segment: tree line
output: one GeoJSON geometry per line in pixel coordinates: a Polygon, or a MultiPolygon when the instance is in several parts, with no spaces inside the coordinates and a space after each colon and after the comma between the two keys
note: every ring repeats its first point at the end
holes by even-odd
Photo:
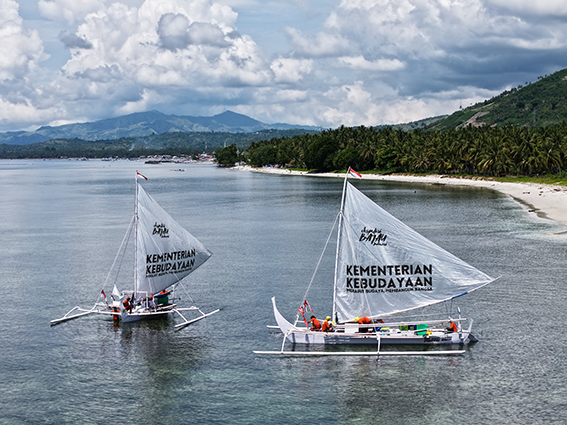
{"type": "Polygon", "coordinates": [[[422,130],[404,131],[388,127],[377,129],[363,126],[350,128],[343,127],[323,131],[317,134],[307,134],[290,137],[274,138],[251,143],[245,151],[239,154],[235,146],[226,147],[233,155],[228,155],[223,164],[223,150],[217,151],[217,161],[220,156],[219,165],[232,165],[238,161],[244,161],[254,166],[276,165],[320,171],[344,170],[349,166],[359,171],[374,170],[385,172],[464,174],[491,176],[510,175],[561,175],[567,159],[567,122],[553,127],[531,128],[513,126],[497,127],[469,127],[446,131],[428,131],[422,130]]]}
{"type": "Polygon", "coordinates": [[[122,137],[117,139],[92,141],[77,138],[57,139],[27,144],[12,144],[0,143],[0,159],[47,158],[78,157],[98,158],[103,157],[115,157],[132,158],[149,155],[196,156],[205,151],[208,153],[233,143],[240,151],[244,151],[251,142],[276,137],[290,137],[310,131],[294,129],[287,130],[267,129],[252,133],[202,132],[172,132],[136,137],[122,137]]]}

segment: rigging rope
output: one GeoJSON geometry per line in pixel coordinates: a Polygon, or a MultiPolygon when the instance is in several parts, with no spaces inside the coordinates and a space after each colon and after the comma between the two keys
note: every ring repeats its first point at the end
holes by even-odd
{"type": "MultiPolygon", "coordinates": [[[[131,232],[132,234],[133,224],[135,217],[133,216],[121,243],[120,247],[116,255],[112,265],[102,286],[98,296],[99,297],[101,292],[107,284],[110,278],[111,274],[115,267],[119,257],[122,253],[122,258],[121,258],[114,282],[116,283],[123,261],[126,251],[126,247],[130,238],[131,232]]],[[[97,302],[98,298],[97,296],[97,302]]]]}
{"type": "MultiPolygon", "coordinates": [[[[327,239],[321,254],[315,268],[310,281],[304,295],[302,305],[300,309],[305,305],[310,288],[313,282],[318,270],[330,240],[338,219],[340,215],[340,211],[336,217],[334,222],[332,226],[327,239]]],[[[299,319],[299,309],[295,319],[294,326],[296,325],[299,319]]]]}

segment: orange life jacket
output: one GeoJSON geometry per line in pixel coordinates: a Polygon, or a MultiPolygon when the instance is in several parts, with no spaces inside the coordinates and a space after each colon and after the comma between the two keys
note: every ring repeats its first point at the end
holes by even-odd
{"type": "Polygon", "coordinates": [[[320,330],[321,328],[321,324],[315,317],[308,322],[312,324],[312,330],[320,330]]]}

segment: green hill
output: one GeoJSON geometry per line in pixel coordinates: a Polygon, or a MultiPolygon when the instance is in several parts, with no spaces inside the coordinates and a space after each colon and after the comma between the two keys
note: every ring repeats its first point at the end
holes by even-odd
{"type": "Polygon", "coordinates": [[[552,126],[567,121],[567,68],[548,76],[539,77],[537,82],[510,89],[488,100],[458,111],[428,126],[427,129],[436,130],[447,130],[454,129],[469,125],[476,126],[500,126],[511,125],[531,128],[552,126]]]}

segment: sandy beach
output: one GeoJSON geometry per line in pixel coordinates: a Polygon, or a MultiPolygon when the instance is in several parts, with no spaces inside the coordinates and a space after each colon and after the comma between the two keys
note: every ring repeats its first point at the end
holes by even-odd
{"type": "MultiPolygon", "coordinates": [[[[513,183],[501,182],[472,178],[455,178],[442,175],[417,176],[398,174],[387,175],[371,174],[362,174],[362,179],[375,180],[385,180],[401,182],[452,185],[480,187],[498,191],[509,196],[522,205],[529,214],[536,214],[540,218],[553,220],[562,224],[567,229],[567,187],[562,186],[528,183],[513,183]]],[[[249,171],[290,175],[297,175],[339,178],[344,178],[344,174],[326,173],[309,173],[271,167],[255,168],[248,166],[241,166],[237,169],[249,171]]]]}

